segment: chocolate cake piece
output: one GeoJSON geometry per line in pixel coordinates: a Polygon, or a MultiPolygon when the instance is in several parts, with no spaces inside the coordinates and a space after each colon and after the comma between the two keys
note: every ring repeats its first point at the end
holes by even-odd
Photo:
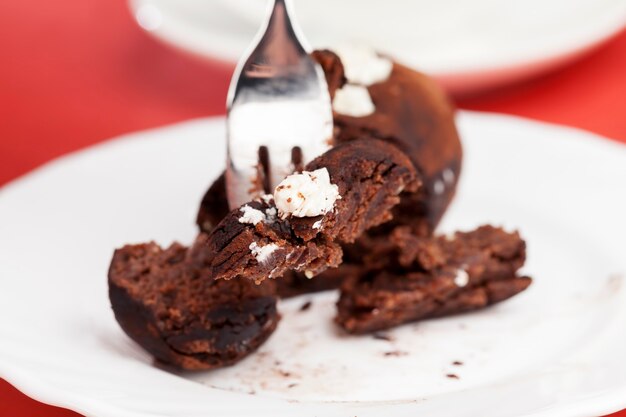
{"type": "MultiPolygon", "coordinates": [[[[336,146],[308,164],[306,169],[310,172],[325,167],[329,172],[332,183],[337,184],[341,198],[337,201],[335,211],[321,219],[320,232],[329,238],[344,243],[352,243],[367,230],[392,219],[391,211],[400,201],[400,194],[404,192],[413,193],[421,188],[421,182],[410,159],[396,147],[380,140],[365,139],[336,146]]],[[[298,236],[306,240],[310,237],[311,225],[315,223],[315,218],[291,218],[292,226],[298,236]]]]}
{"type": "Polygon", "coordinates": [[[273,217],[267,214],[277,211],[273,199],[266,201],[254,201],[243,206],[250,210],[268,217],[256,223],[250,223],[243,221],[245,214],[241,209],[233,210],[218,224],[210,235],[206,249],[211,255],[210,267],[213,275],[226,280],[241,278],[260,282],[267,278],[276,278],[291,270],[299,270],[313,276],[330,267],[337,267],[341,261],[342,251],[340,246],[322,234],[307,241],[298,238],[288,221],[273,217]]]}
{"type": "Polygon", "coordinates": [[[201,234],[191,250],[175,243],[165,250],[154,243],[126,246],[115,251],[109,272],[109,296],[116,319],[124,331],[135,341],[160,361],[188,370],[210,369],[232,364],[252,352],[272,334],[279,320],[276,308],[275,282],[269,279],[258,286],[248,280],[217,280],[210,274],[204,249],[207,239],[206,234],[201,234]]]}
{"type": "MultiPolygon", "coordinates": [[[[344,271],[347,265],[343,264],[335,268],[328,269],[315,276],[314,280],[302,273],[290,270],[285,271],[280,279],[276,281],[278,297],[283,298],[291,297],[303,294],[328,290],[338,288],[346,275],[344,271]]],[[[223,173],[213,184],[202,200],[200,209],[198,213],[197,223],[201,229],[210,233],[219,222],[229,213],[228,206],[225,195],[225,191],[219,191],[225,189],[225,178],[223,173]]]]}
{"type": "Polygon", "coordinates": [[[370,262],[368,269],[362,269],[343,282],[338,303],[337,323],[348,332],[357,334],[377,331],[413,321],[465,312],[482,308],[509,298],[526,289],[531,283],[531,278],[524,276],[519,276],[517,272],[525,260],[525,243],[517,232],[511,233],[489,226],[483,226],[471,232],[463,233],[457,232],[453,237],[418,237],[407,228],[396,229],[390,239],[380,239],[380,245],[376,248],[372,247],[371,258],[383,259],[379,264],[370,262]]]}
{"type": "MultiPolygon", "coordinates": [[[[341,261],[341,248],[337,242],[352,242],[366,230],[389,219],[391,208],[400,201],[398,196],[404,189],[415,190],[420,184],[411,161],[393,145],[377,140],[362,140],[336,146],[307,165],[304,173],[290,176],[277,187],[275,199],[285,194],[285,203],[296,204],[295,200],[302,199],[300,208],[309,204],[296,183],[292,186],[290,179],[298,177],[297,181],[315,181],[316,177],[326,172],[332,187],[336,187],[339,197],[333,203],[333,209],[324,214],[300,217],[291,212],[281,217],[281,202],[268,197],[262,200],[251,202],[229,213],[215,228],[210,236],[208,250],[212,255],[211,265],[213,276],[225,279],[243,277],[257,281],[279,277],[289,270],[304,272],[308,279],[329,268],[338,266],[341,261]]],[[[316,199],[318,195],[311,195],[308,199],[316,199]]]]}

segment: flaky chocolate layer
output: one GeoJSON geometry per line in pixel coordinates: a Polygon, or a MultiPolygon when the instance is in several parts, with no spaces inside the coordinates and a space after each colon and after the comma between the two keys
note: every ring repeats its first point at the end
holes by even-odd
{"type": "Polygon", "coordinates": [[[370,253],[369,269],[360,271],[344,281],[338,303],[337,323],[349,333],[365,333],[385,329],[416,320],[465,312],[482,308],[509,298],[526,289],[531,283],[531,279],[517,274],[525,259],[525,243],[517,233],[509,233],[488,225],[467,233],[457,233],[451,237],[418,237],[405,228],[397,229],[388,241],[378,246],[377,253],[370,253]]]}

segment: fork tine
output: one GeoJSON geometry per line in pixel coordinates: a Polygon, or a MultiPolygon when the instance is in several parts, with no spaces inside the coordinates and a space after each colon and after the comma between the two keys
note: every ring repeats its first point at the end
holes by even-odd
{"type": "Polygon", "coordinates": [[[291,161],[293,168],[292,172],[293,171],[298,171],[298,172],[303,170],[303,159],[302,150],[300,146],[297,146],[292,148],[291,157],[291,161]]]}
{"type": "Polygon", "coordinates": [[[269,151],[267,146],[261,146],[258,153],[260,170],[259,175],[262,189],[264,193],[271,193],[271,177],[270,171],[271,163],[269,151]]]}

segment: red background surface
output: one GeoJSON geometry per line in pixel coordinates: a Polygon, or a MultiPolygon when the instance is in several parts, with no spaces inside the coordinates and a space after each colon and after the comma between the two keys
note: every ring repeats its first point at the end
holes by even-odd
{"type": "MultiPolygon", "coordinates": [[[[223,114],[226,92],[232,68],[224,63],[203,61],[172,50],[151,39],[136,26],[123,0],[3,0],[0,4],[0,159],[0,186],[51,159],[122,133],[163,125],[195,117],[223,114]]],[[[583,128],[626,143],[626,30],[599,49],[576,63],[538,78],[494,91],[456,100],[460,108],[508,113],[583,128]]],[[[5,381],[0,380],[0,416],[22,417],[41,416],[63,417],[78,416],[73,412],[41,404],[26,397],[5,381]]],[[[626,417],[625,411],[614,415],[626,417]]]]}

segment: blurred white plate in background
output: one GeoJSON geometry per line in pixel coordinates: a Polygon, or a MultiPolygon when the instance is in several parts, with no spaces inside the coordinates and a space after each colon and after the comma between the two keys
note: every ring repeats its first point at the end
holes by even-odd
{"type": "Polygon", "coordinates": [[[305,296],[280,303],[282,320],[276,333],[254,354],[234,366],[218,371],[176,375],[154,367],[151,358],[125,335],[115,321],[107,297],[106,273],[113,249],[127,243],[154,239],[165,245],[174,240],[190,243],[197,231],[193,223],[200,196],[224,167],[224,119],[200,120],[134,134],[61,158],[0,190],[0,375],[34,398],[97,417],[315,416],[334,417],[427,416],[431,417],[598,416],[626,407],[626,289],[625,280],[626,147],[585,132],[501,116],[463,112],[458,119],[466,155],[459,193],[442,227],[467,229],[486,222],[520,229],[529,244],[526,272],[536,278],[529,290],[509,301],[476,313],[406,325],[390,331],[393,341],[344,336],[333,324],[335,292],[305,296]],[[298,309],[309,298],[313,305],[304,313],[298,309]]]}
{"type": "MultiPolygon", "coordinates": [[[[374,1],[350,0],[295,0],[296,12],[306,37],[315,48],[346,42],[354,42],[370,45],[395,57],[404,63],[433,75],[452,93],[462,93],[493,87],[537,74],[563,64],[587,52],[620,30],[626,23],[626,0],[396,0],[374,1]]],[[[131,9],[142,27],[157,37],[185,50],[204,56],[235,62],[250,43],[264,16],[266,3],[262,0],[130,0],[131,9]]]]}

